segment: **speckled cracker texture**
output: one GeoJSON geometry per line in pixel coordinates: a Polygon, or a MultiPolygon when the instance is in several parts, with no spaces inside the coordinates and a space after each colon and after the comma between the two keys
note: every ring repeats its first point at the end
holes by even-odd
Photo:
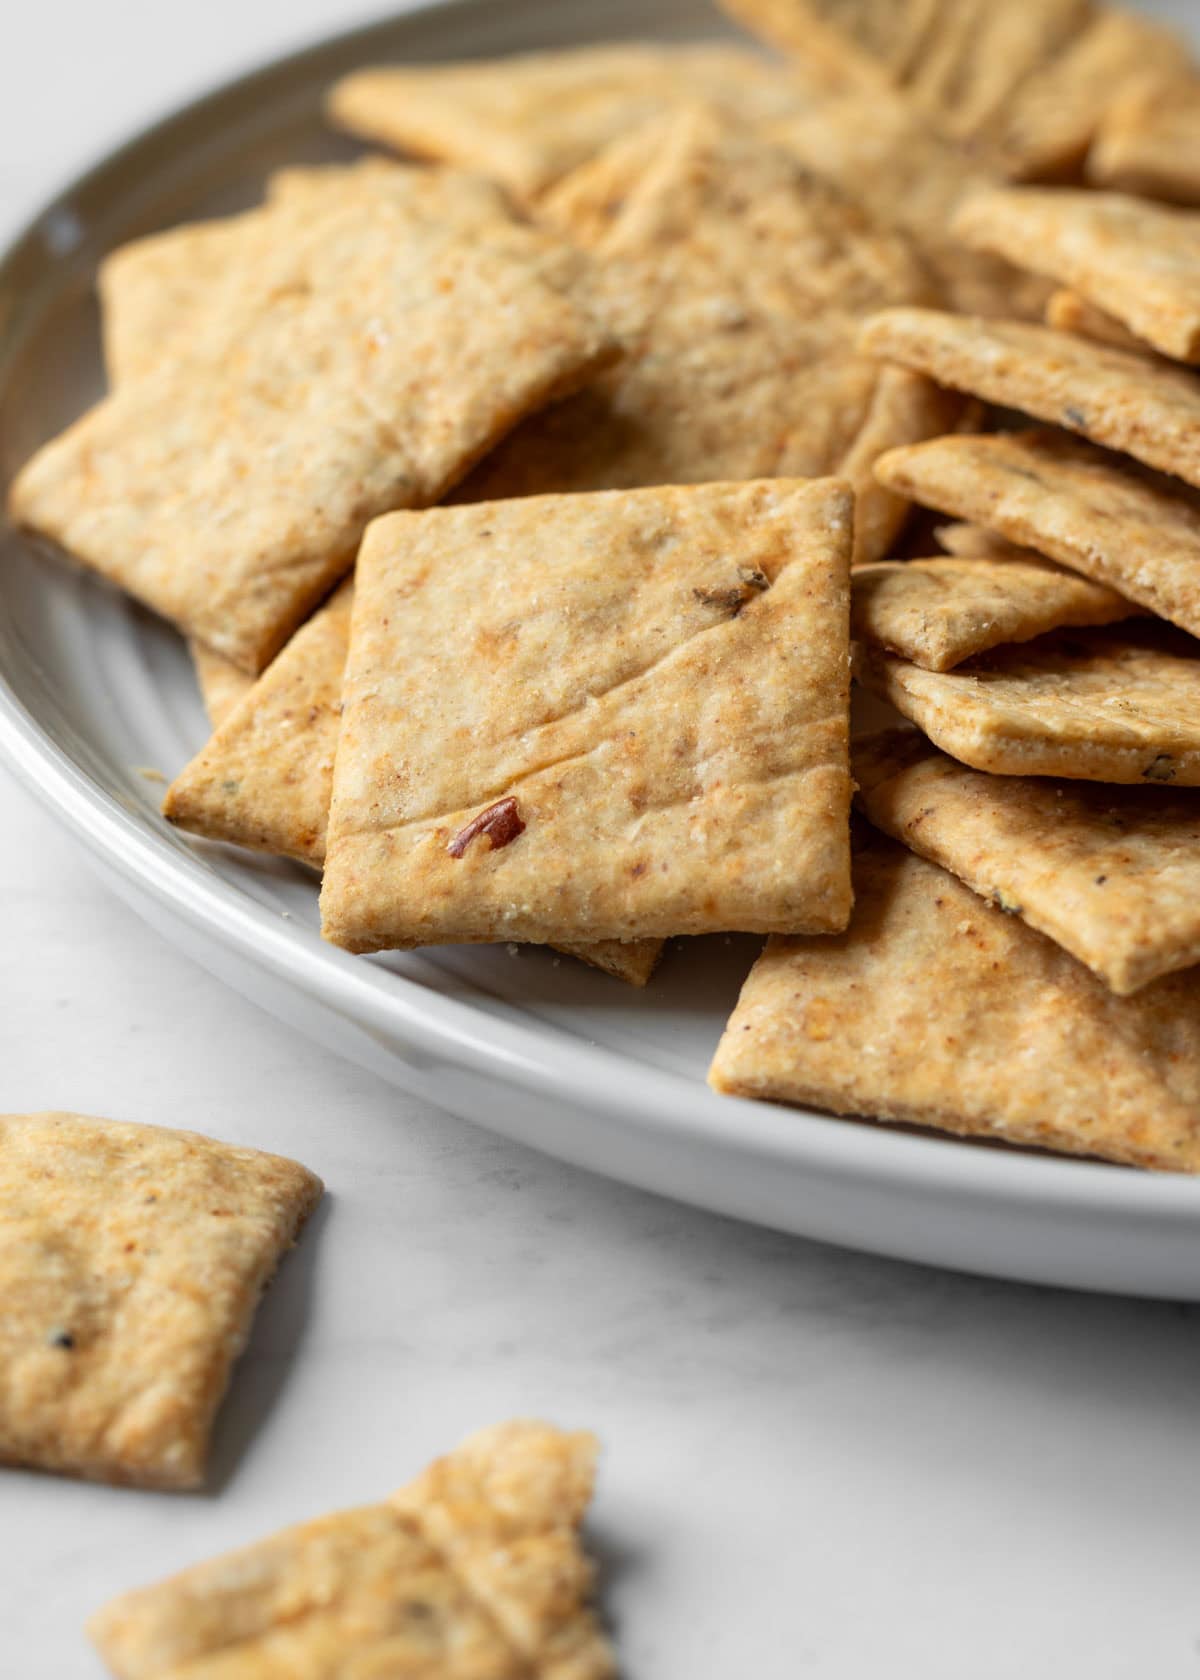
{"type": "Polygon", "coordinates": [[[883,301],[927,295],[931,280],[905,238],[880,228],[855,205],[807,171],[788,152],[710,114],[692,113],[639,131],[567,179],[547,201],[543,211],[600,259],[597,308],[626,351],[622,361],[575,398],[547,410],[514,432],[458,493],[462,500],[496,500],[517,495],[833,473],[850,478],[858,494],[858,555],[866,560],[884,554],[907,509],[873,480],[872,462],[885,448],[950,429],[958,404],[917,375],[889,378],[853,349],[860,317],[883,301]]]}
{"type": "Polygon", "coordinates": [[[948,671],[969,658],[999,645],[1028,641],[1057,628],[1111,624],[1137,611],[1112,590],[1033,557],[1026,560],[935,558],[880,563],[857,569],[853,578],[852,625],[854,636],[933,671],[948,671]]]}
{"type": "Polygon", "coordinates": [[[481,1431],[387,1502],[314,1520],[118,1600],[92,1618],[90,1635],[116,1680],[194,1680],[219,1674],[233,1680],[340,1680],[343,1676],[426,1677],[430,1680],[612,1680],[614,1657],[589,1606],[594,1574],[580,1543],[579,1528],[592,1493],[597,1446],[594,1437],[530,1422],[516,1422],[481,1431]]]}
{"type": "Polygon", "coordinates": [[[264,1287],[322,1193],[319,1180],[295,1162],[187,1133],[58,1113],[0,1116],[0,1460],[112,1482],[167,1488],[195,1487],[202,1481],[210,1429],[264,1287]]]}
{"type": "Polygon", "coordinates": [[[1084,962],[1115,993],[1127,996],[1167,974],[1200,964],[1200,793],[1156,788],[1117,788],[1090,783],[990,776],[967,768],[941,753],[913,731],[892,731],[855,743],[853,761],[860,805],[875,825],[956,876],[1007,913],[1019,916],[1084,962]]]}
{"type": "Polygon", "coordinates": [[[981,523],[1117,591],[1133,602],[1195,634],[1200,634],[1200,503],[1182,486],[1153,480],[1111,455],[1057,433],[1031,432],[949,437],[886,455],[878,464],[879,475],[891,488],[924,504],[981,523]]]}
{"type": "Polygon", "coordinates": [[[953,315],[931,310],[899,308],[885,311],[867,322],[859,341],[862,351],[915,369],[948,386],[1063,427],[1111,449],[1124,452],[1161,471],[1200,486],[1200,375],[1042,326],[953,315]]]}
{"type": "Polygon", "coordinates": [[[843,483],[770,481],[511,501],[391,518],[374,524],[361,553],[322,905],[325,936],[352,950],[509,939],[554,942],[786,927],[839,928],[848,916],[848,606],[852,503],[843,483]]]}
{"type": "Polygon", "coordinates": [[[854,670],[864,685],[888,701],[950,755],[971,766],[998,775],[1040,775],[1137,785],[1149,783],[1200,787],[1200,650],[1193,639],[1162,625],[1138,623],[1111,630],[1060,632],[1023,645],[996,649],[946,673],[931,672],[858,642],[854,670]]]}
{"type": "Polygon", "coordinates": [[[611,352],[610,340],[576,301],[586,284],[586,260],[552,235],[515,223],[495,187],[469,177],[410,169],[398,188],[392,169],[386,192],[358,193],[309,223],[275,273],[275,290],[218,356],[198,350],[124,386],[45,448],[20,472],[11,493],[12,516],[126,588],[192,635],[251,672],[261,669],[350,564],[369,518],[391,508],[432,503],[524,414],[583,381],[611,352]]]}
{"type": "Polygon", "coordinates": [[[1193,973],[1169,977],[1133,998],[1116,998],[1089,971],[1047,939],[982,900],[944,871],[882,838],[872,838],[855,854],[855,917],[848,932],[833,938],[773,939],[748,979],[715,1056],[709,1080],[721,1092],[803,1105],[1164,1170],[1200,1172],[1200,977],[1193,973]]]}

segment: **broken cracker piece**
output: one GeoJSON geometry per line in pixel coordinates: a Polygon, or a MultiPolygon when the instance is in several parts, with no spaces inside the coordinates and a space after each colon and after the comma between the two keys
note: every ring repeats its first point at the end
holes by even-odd
{"type": "Polygon", "coordinates": [[[386,1502],[317,1519],[118,1599],[92,1618],[88,1633],[116,1680],[178,1680],[216,1670],[268,1680],[330,1680],[349,1674],[471,1680],[612,1680],[614,1657],[590,1607],[594,1571],[581,1546],[579,1528],[592,1495],[597,1445],[590,1433],[566,1433],[536,1422],[514,1422],[479,1432],[386,1502]]]}
{"type": "Polygon", "coordinates": [[[1116,994],[1129,995],[1167,974],[1200,964],[1200,793],[985,775],[942,754],[915,731],[890,731],[854,743],[853,762],[860,806],[875,825],[956,876],[1007,913],[1018,915],[1084,963],[1116,994]]]}
{"type": "Polygon", "coordinates": [[[139,1486],[186,1489],[202,1483],[210,1430],[264,1288],[321,1195],[321,1181],[293,1161],[184,1132],[55,1113],[0,1116],[0,1452],[0,1461],[139,1486]]]}
{"type": "Polygon", "coordinates": [[[845,484],[770,481],[528,499],[444,509],[375,522],[361,551],[322,903],[325,937],[359,952],[448,942],[571,941],[788,926],[840,927],[848,913],[847,633],[852,500],[845,484]]]}
{"type": "Polygon", "coordinates": [[[1168,977],[1132,998],[1118,998],[1059,946],[988,904],[944,871],[881,837],[871,837],[855,855],[856,914],[848,931],[831,939],[774,938],[749,977],[716,1053],[709,1082],[722,1093],[796,1104],[1168,1171],[1200,1172],[1200,977],[1194,972],[1168,977]]]}
{"type": "Polygon", "coordinates": [[[937,527],[934,533],[942,549],[948,554],[962,559],[1037,560],[1045,559],[1029,547],[1011,542],[997,533],[973,523],[958,522],[937,527]]]}
{"type": "Polygon", "coordinates": [[[1138,338],[1122,323],[1068,289],[1060,288],[1052,293],[1046,303],[1045,318],[1046,325],[1060,331],[1071,332],[1117,348],[1144,354],[1150,352],[1150,346],[1138,338]]]}
{"type": "Polygon", "coordinates": [[[855,649],[855,673],[866,687],[887,700],[948,754],[975,768],[999,775],[1039,775],[1136,785],[1148,783],[1200,787],[1200,645],[1166,625],[1133,623],[1118,630],[1059,632],[1020,646],[995,649],[946,674],[932,672],[859,643],[855,649]]]}

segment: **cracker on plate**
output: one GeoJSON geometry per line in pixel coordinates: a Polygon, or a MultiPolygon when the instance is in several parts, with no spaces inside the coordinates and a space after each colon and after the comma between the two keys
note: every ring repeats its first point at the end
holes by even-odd
{"type": "Polygon", "coordinates": [[[192,641],[188,645],[203,703],[210,723],[214,729],[218,728],[254,685],[254,679],[222,656],[213,652],[201,643],[192,641]]]}
{"type": "Polygon", "coordinates": [[[366,68],[341,79],[329,93],[328,110],[333,122],[357,135],[405,151],[437,158],[490,176],[523,200],[535,200],[560,179],[642,123],[700,101],[750,122],[765,122],[808,105],[822,95],[829,80],[812,65],[785,68],[741,47],[715,43],[668,46],[641,42],[539,52],[476,62],[366,68]]]}
{"type": "Polygon", "coordinates": [[[862,644],[856,644],[855,672],[865,686],[888,701],[950,755],[975,768],[1000,775],[1038,775],[1137,785],[1200,786],[1200,649],[1192,638],[1157,623],[1133,623],[1116,630],[1058,632],[1023,645],[993,649],[951,672],[935,673],[862,644]]]}
{"type": "Polygon", "coordinates": [[[893,308],[867,321],[858,343],[865,353],[894,361],[996,405],[1020,410],[1129,455],[1163,472],[1200,486],[1200,378],[1192,372],[1039,325],[981,319],[916,308],[893,308]]]}
{"type": "Polygon", "coordinates": [[[1033,431],[947,438],[888,454],[877,465],[882,480],[896,491],[948,513],[979,522],[1115,590],[1137,604],[1195,634],[1200,634],[1200,504],[1182,487],[1156,481],[1091,446],[1058,433],[1033,431]]]}
{"type": "Polygon", "coordinates": [[[595,1437],[531,1422],[515,1422],[478,1432],[390,1500],[311,1521],[116,1600],[92,1618],[88,1632],[116,1680],[173,1680],[218,1673],[268,1680],[340,1675],[417,1676],[454,1680],[608,1680],[615,1672],[613,1654],[590,1607],[594,1573],[581,1545],[579,1527],[591,1498],[597,1449],[595,1437]]]}
{"type": "Polygon", "coordinates": [[[1037,272],[1070,288],[1123,324],[1141,340],[1174,359],[1185,362],[1200,361],[1200,215],[1120,194],[1027,187],[988,190],[965,201],[957,213],[953,229],[967,244],[1037,272]]]}
{"type": "Polygon", "coordinates": [[[860,804],[873,824],[952,873],[1007,913],[1018,915],[1088,966],[1116,994],[1129,995],[1164,975],[1200,964],[1200,793],[1151,787],[1121,788],[1083,782],[985,775],[946,757],[915,731],[890,731],[854,743],[853,762],[860,804]]]}
{"type": "Polygon", "coordinates": [[[387,191],[357,194],[308,222],[275,274],[273,295],[220,353],[177,359],[119,389],[26,464],[10,494],[16,521],[48,537],[250,672],[261,668],[349,565],[370,517],[393,507],[433,502],[521,416],[586,379],[612,352],[611,342],[577,300],[587,288],[587,260],[549,233],[516,224],[495,188],[473,178],[391,167],[387,191]]]}
{"type": "Polygon", "coordinates": [[[858,551],[864,559],[885,553],[907,507],[873,480],[872,461],[890,444],[929,436],[954,424],[956,404],[920,377],[886,378],[853,348],[858,319],[879,300],[926,293],[930,279],[905,238],[878,228],[864,213],[782,150],[708,113],[693,113],[644,128],[568,178],[546,201],[543,211],[600,258],[598,307],[626,351],[623,360],[578,396],[535,417],[496,450],[458,493],[458,499],[477,501],[553,492],[836,473],[851,478],[858,493],[858,551]]]}
{"type": "Polygon", "coordinates": [[[1059,331],[1070,332],[1122,349],[1145,354],[1151,348],[1129,330],[1125,325],[1068,288],[1058,288],[1046,300],[1045,319],[1047,325],[1059,331]]]}
{"type": "Polygon", "coordinates": [[[1146,77],[1110,106],[1088,157],[1086,172],[1091,184],[1185,205],[1200,206],[1200,74],[1146,77]]]}
{"type": "Polygon", "coordinates": [[[1194,972],[1169,977],[1131,998],[1117,998],[1081,964],[1015,916],[1004,915],[936,866],[881,837],[872,837],[855,853],[855,916],[848,931],[832,938],[774,938],[749,977],[714,1058],[709,1082],[726,1094],[767,1099],[1164,1170],[1200,1172],[1200,980],[1194,972]]]}
{"type": "Polygon", "coordinates": [[[1133,615],[1137,610],[1111,590],[1031,555],[1025,559],[935,557],[877,563],[856,569],[852,585],[852,633],[867,642],[932,671],[948,671],[973,656],[1000,645],[1025,642],[1057,628],[1108,624],[1133,615]]]}
{"type": "Polygon", "coordinates": [[[264,1288],[321,1195],[321,1181],[293,1161],[184,1132],[53,1113],[0,1116],[0,1455],[0,1460],[119,1483],[168,1488],[194,1487],[202,1482],[210,1430],[264,1288]]]}
{"type": "Polygon", "coordinates": [[[361,550],[322,902],[325,937],[353,951],[508,939],[552,942],[844,925],[848,911],[848,609],[852,498],[844,483],[774,481],[515,500],[392,517],[374,523],[361,550]]]}

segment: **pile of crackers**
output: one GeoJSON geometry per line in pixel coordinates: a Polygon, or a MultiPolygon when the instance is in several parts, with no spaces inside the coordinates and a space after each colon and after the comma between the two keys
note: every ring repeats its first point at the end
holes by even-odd
{"type": "Polygon", "coordinates": [[[383,150],[348,166],[284,170],[248,213],[155,234],[114,251],[99,276],[111,394],[25,466],[10,494],[15,519],[172,621],[189,638],[215,732],[167,791],[165,816],[196,835],[291,857],[320,870],[323,935],[354,953],[458,942],[546,944],[644,986],[668,937],[735,932],[769,935],[712,1064],[717,1090],[1172,1170],[1200,1164],[1200,590],[1200,217],[1161,200],[1200,202],[1200,170],[1156,168],[1167,124],[1200,125],[1199,74],[1181,41],[1143,18],[1077,0],[727,0],[758,43],[622,44],[451,66],[364,69],[330,90],[330,120],[383,150]],[[889,727],[851,737],[851,670],[889,727]]]}

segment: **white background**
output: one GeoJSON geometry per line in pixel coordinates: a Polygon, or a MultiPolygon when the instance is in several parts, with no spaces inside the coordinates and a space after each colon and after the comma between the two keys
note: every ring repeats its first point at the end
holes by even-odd
{"type": "MultiPolygon", "coordinates": [[[[166,946],[93,883],[80,856],[23,794],[0,779],[0,1109],[61,1107],[198,1129],[297,1155],[327,1178],[330,1199],[269,1296],[218,1431],[214,1488],[201,1498],[140,1495],[0,1470],[0,1677],[51,1680],[99,1676],[79,1628],[109,1595],[304,1516],[379,1496],[473,1426],[529,1412],[598,1429],[607,1448],[593,1530],[626,1675],[635,1680],[786,1680],[811,1673],[847,1680],[1009,1680],[1012,1675],[1173,1680],[1200,1675],[1200,1309],[1091,1299],[965,1279],[830,1251],[674,1207],[559,1167],[415,1103],[276,1026],[166,946]]],[[[0,216],[6,231],[91,155],[208,83],[265,55],[370,15],[326,0],[204,0],[204,5],[39,0],[7,11],[0,121],[0,216]]]]}

